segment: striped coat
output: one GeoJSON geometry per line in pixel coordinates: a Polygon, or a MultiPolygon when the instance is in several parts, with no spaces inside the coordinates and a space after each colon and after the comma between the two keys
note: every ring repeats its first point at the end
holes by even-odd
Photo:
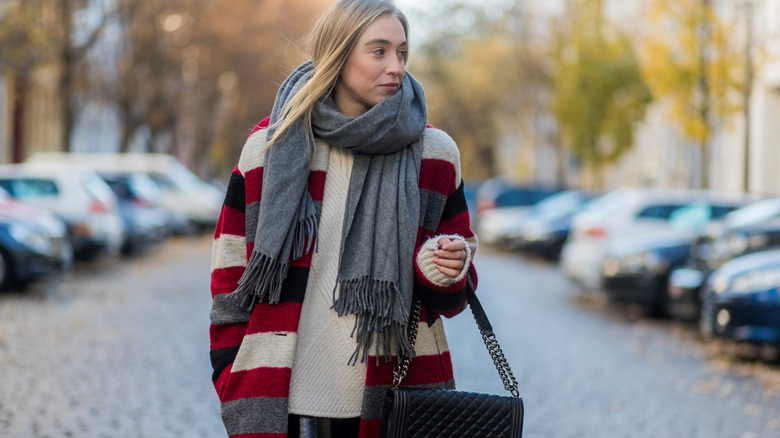
{"type": "MultiPolygon", "coordinates": [[[[230,438],[278,438],[287,436],[288,400],[297,329],[311,262],[311,254],[292,262],[282,290],[281,302],[276,304],[258,303],[251,312],[245,310],[229,295],[236,287],[252,252],[256,212],[261,194],[267,118],[256,127],[244,146],[238,166],[233,171],[214,238],[211,274],[212,307],[210,333],[213,382],[220,399],[223,420],[230,438]]],[[[412,362],[403,386],[454,388],[451,360],[440,316],[452,317],[464,309],[466,288],[476,287],[477,277],[473,264],[469,265],[467,274],[453,284],[444,286],[433,278],[422,262],[421,249],[441,235],[460,235],[466,239],[473,252],[476,248],[476,238],[470,228],[460,171],[458,151],[452,139],[443,132],[429,126],[423,135],[423,157],[420,173],[421,212],[417,240],[418,253],[415,258],[415,295],[423,305],[416,349],[417,356],[412,362]]],[[[393,362],[368,357],[360,430],[360,438],[376,437],[379,432],[382,397],[392,381],[393,362]]],[[[314,201],[321,205],[327,173],[327,146],[318,141],[309,176],[309,190],[314,201]]]]}

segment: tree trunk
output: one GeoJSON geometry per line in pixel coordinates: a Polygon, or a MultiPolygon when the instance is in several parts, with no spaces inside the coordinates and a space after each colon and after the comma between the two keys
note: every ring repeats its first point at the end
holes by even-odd
{"type": "Polygon", "coordinates": [[[62,147],[65,152],[69,152],[72,150],[71,143],[71,136],[73,131],[75,120],[75,110],[73,100],[73,69],[75,68],[71,44],[72,24],[73,14],[71,0],[59,0],[62,26],[62,45],[60,48],[61,73],[60,84],[60,95],[62,107],[63,129],[62,147]]]}
{"type": "Polygon", "coordinates": [[[24,159],[26,126],[26,108],[27,94],[29,82],[27,76],[23,74],[14,77],[13,106],[12,112],[11,159],[11,163],[21,163],[24,159]]]}
{"type": "Polygon", "coordinates": [[[710,147],[709,142],[711,134],[710,118],[710,85],[708,76],[709,68],[709,61],[707,53],[710,40],[711,29],[708,14],[711,7],[711,0],[701,0],[702,6],[702,11],[701,34],[699,44],[699,73],[698,84],[700,96],[699,113],[704,129],[703,137],[701,140],[701,189],[710,189],[710,147]]]}

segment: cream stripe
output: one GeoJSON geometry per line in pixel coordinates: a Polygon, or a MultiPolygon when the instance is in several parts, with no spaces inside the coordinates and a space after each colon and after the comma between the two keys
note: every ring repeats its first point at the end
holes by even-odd
{"type": "Polygon", "coordinates": [[[264,165],[265,157],[263,149],[265,148],[267,130],[260,130],[251,135],[245,144],[239,160],[239,171],[243,174],[252,169],[258,168],[264,165]]]}
{"type": "Polygon", "coordinates": [[[226,234],[221,234],[213,243],[211,270],[230,267],[239,266],[247,266],[247,260],[245,238],[241,236],[226,234]]]}
{"type": "MultiPolygon", "coordinates": [[[[239,170],[243,175],[249,170],[255,169],[264,166],[265,158],[265,147],[267,140],[267,130],[263,129],[252,134],[245,144],[239,162],[239,170]]],[[[329,148],[322,140],[315,140],[315,153],[312,162],[310,166],[310,170],[318,170],[323,171],[327,169],[329,148]]]]}
{"type": "Polygon", "coordinates": [[[233,372],[253,369],[262,367],[281,368],[292,368],[296,338],[296,334],[291,332],[270,332],[266,333],[259,333],[248,335],[244,337],[240,348],[232,368],[233,372]]]}
{"type": "Polygon", "coordinates": [[[437,355],[449,351],[448,344],[446,338],[442,321],[439,319],[430,327],[428,327],[427,323],[421,323],[418,329],[417,342],[416,340],[415,351],[417,355],[437,355]]]}

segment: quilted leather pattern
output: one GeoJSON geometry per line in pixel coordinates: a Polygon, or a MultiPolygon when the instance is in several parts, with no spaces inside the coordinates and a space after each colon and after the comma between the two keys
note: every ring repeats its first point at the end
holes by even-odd
{"type": "Polygon", "coordinates": [[[523,408],[522,399],[518,398],[451,390],[438,390],[390,389],[385,399],[382,437],[391,438],[429,438],[436,437],[459,438],[522,438],[523,408]]]}

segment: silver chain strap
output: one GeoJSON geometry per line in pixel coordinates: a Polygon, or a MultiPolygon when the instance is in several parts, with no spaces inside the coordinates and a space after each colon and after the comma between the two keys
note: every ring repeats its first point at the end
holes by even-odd
{"type": "MultiPolygon", "coordinates": [[[[483,340],[494,363],[501,379],[505,389],[518,399],[519,395],[518,384],[499,344],[494,334],[486,335],[483,329],[479,327],[483,340]]],[[[397,389],[407,373],[411,360],[408,356],[404,355],[402,360],[398,361],[395,366],[393,372],[394,377],[392,387],[397,389]]],[[[412,317],[409,329],[409,341],[412,347],[414,347],[418,331],[421,308],[420,300],[415,300],[415,305],[412,311],[412,317]]]]}

